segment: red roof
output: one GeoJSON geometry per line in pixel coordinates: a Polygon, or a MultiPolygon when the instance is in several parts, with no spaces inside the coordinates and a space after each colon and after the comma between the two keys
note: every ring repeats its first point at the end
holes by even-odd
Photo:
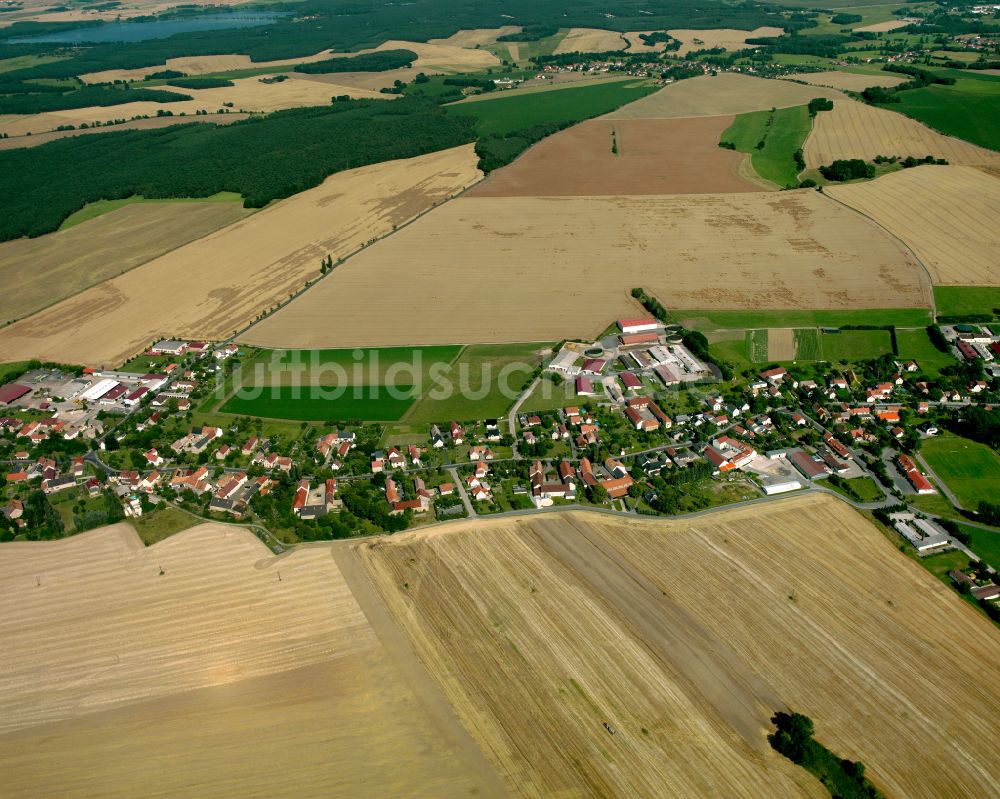
{"type": "Polygon", "coordinates": [[[657,324],[656,319],[649,317],[643,318],[627,318],[618,320],[618,324],[620,328],[632,327],[657,324]]]}
{"type": "Polygon", "coordinates": [[[637,376],[630,372],[626,372],[619,375],[624,385],[628,388],[638,388],[641,386],[641,382],[637,376]]]}
{"type": "Polygon", "coordinates": [[[630,346],[644,344],[655,344],[659,343],[659,334],[655,332],[647,332],[649,333],[627,334],[619,337],[623,346],[630,346]]]}
{"type": "Polygon", "coordinates": [[[19,383],[10,383],[0,387],[0,403],[7,404],[13,402],[29,393],[32,388],[19,383]]]}

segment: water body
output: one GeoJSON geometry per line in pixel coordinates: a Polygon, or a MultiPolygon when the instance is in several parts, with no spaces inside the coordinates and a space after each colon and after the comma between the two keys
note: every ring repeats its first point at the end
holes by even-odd
{"type": "Polygon", "coordinates": [[[174,17],[146,21],[106,23],[102,25],[69,29],[62,31],[9,39],[10,42],[60,43],[75,44],[137,42],[168,37],[176,34],[224,29],[253,27],[268,24],[288,15],[288,12],[237,11],[238,12],[174,17]]]}

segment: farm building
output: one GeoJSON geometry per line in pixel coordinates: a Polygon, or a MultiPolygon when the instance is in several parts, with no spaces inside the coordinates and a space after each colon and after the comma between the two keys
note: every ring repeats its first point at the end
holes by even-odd
{"type": "Polygon", "coordinates": [[[622,333],[626,335],[644,333],[657,330],[659,326],[658,322],[653,318],[645,317],[647,318],[636,318],[622,319],[618,320],[618,325],[622,333]]]}
{"type": "Polygon", "coordinates": [[[172,340],[162,340],[153,344],[149,351],[153,354],[175,355],[181,355],[187,350],[187,342],[172,340]]]}
{"type": "Polygon", "coordinates": [[[829,472],[826,466],[815,461],[812,456],[801,450],[798,449],[791,452],[788,457],[792,463],[804,476],[810,480],[815,480],[822,479],[828,476],[829,472]]]}
{"type": "Polygon", "coordinates": [[[31,392],[31,388],[19,383],[9,383],[0,388],[0,405],[9,405],[31,392]]]}
{"type": "Polygon", "coordinates": [[[896,460],[901,470],[914,489],[919,494],[928,494],[936,492],[934,488],[919,470],[912,458],[901,453],[896,460]]]}

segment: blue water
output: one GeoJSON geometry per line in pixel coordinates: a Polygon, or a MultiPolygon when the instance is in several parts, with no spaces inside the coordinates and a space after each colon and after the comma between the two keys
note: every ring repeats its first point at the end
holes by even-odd
{"type": "Polygon", "coordinates": [[[9,39],[8,42],[66,43],[70,44],[93,43],[134,42],[165,38],[176,34],[220,29],[243,28],[269,24],[287,15],[287,12],[238,11],[230,13],[174,17],[149,21],[109,23],[97,26],[71,29],[63,31],[9,39]]]}

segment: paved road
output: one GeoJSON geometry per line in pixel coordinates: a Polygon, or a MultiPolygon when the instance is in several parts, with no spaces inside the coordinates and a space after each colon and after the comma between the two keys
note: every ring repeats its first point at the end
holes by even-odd
{"type": "Polygon", "coordinates": [[[516,430],[517,415],[521,406],[529,395],[532,393],[541,380],[541,376],[537,376],[517,399],[508,414],[508,421],[509,431],[512,441],[512,452],[515,459],[519,458],[518,447],[518,440],[516,430]]]}
{"type": "Polygon", "coordinates": [[[460,477],[455,467],[447,468],[452,478],[469,518],[474,518],[478,515],[475,510],[466,491],[464,483],[460,477]]]}
{"type": "Polygon", "coordinates": [[[919,453],[915,453],[916,460],[934,482],[936,486],[955,507],[960,510],[966,510],[946,484],[940,479],[929,465],[919,453]]]}

